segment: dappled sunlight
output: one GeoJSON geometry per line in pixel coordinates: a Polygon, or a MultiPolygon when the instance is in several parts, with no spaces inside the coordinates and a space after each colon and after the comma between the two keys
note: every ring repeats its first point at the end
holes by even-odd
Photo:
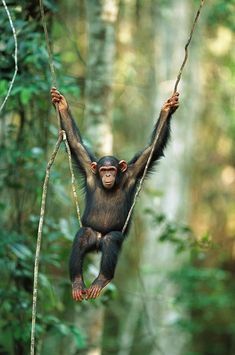
{"type": "Polygon", "coordinates": [[[209,50],[216,56],[222,56],[228,53],[231,49],[234,44],[234,40],[233,33],[232,31],[225,27],[220,26],[217,30],[216,35],[214,38],[209,41],[209,50]]]}
{"type": "MultiPolygon", "coordinates": [[[[235,355],[235,301],[235,97],[235,0],[194,1],[86,0],[43,1],[47,25],[58,89],[66,98],[69,108],[68,115],[61,114],[60,118],[67,130],[73,151],[77,193],[82,214],[86,205],[91,218],[82,225],[96,223],[97,232],[87,228],[82,242],[71,256],[73,241],[79,227],[73,195],[66,149],[61,147],[50,171],[50,177],[44,209],[45,214],[39,262],[38,287],[33,289],[35,253],[43,185],[47,164],[57,140],[59,127],[50,95],[52,80],[46,43],[39,8],[32,0],[22,0],[20,5],[6,1],[16,30],[18,45],[18,72],[0,117],[0,224],[0,260],[1,274],[0,297],[0,353],[8,355],[24,355],[29,353],[32,310],[32,293],[38,297],[35,336],[35,353],[39,355],[57,354],[70,355],[80,354],[97,355],[187,355],[192,354],[235,355]],[[164,153],[144,183],[136,203],[129,235],[124,241],[115,273],[116,261],[121,246],[117,243],[111,249],[113,239],[105,239],[99,228],[116,229],[113,235],[123,238],[118,222],[125,216],[134,196],[133,182],[140,181],[148,154],[142,154],[139,162],[126,163],[138,152],[154,144],[151,135],[165,101],[171,97],[179,69],[185,55],[184,50],[197,9],[203,1],[204,5],[195,28],[179,87],[179,107],[172,117],[171,136],[164,153]],[[118,158],[111,167],[107,162],[96,171],[99,156],[115,154],[118,158]],[[68,259],[84,278],[69,278],[68,259]],[[141,174],[133,175],[133,167],[141,164],[141,174]],[[105,269],[97,251],[105,252],[105,269]],[[88,182],[92,188],[85,199],[88,182]],[[97,194],[92,206],[91,199],[95,190],[97,194]],[[130,181],[122,180],[123,176],[131,177],[130,181]],[[107,191],[102,184],[104,175],[107,191]],[[85,256],[88,250],[95,253],[85,256]],[[75,123],[80,132],[74,130],[75,123]]],[[[14,37],[4,5],[0,9],[0,53],[0,102],[6,96],[14,71],[14,37]]],[[[156,142],[162,147],[164,133],[156,142]]],[[[168,117],[161,132],[166,132],[168,117]]]]}

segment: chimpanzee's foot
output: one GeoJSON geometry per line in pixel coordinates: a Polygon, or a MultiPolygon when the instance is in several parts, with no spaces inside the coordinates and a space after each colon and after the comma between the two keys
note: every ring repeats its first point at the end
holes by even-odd
{"type": "Polygon", "coordinates": [[[100,294],[102,290],[111,280],[106,278],[105,276],[101,275],[99,275],[92,284],[87,291],[86,296],[86,300],[89,299],[93,299],[97,298],[100,294]]]}
{"type": "Polygon", "coordinates": [[[82,301],[83,299],[83,295],[84,293],[87,297],[87,291],[84,283],[82,279],[83,278],[75,278],[75,279],[72,283],[72,296],[75,301],[82,301]]]}

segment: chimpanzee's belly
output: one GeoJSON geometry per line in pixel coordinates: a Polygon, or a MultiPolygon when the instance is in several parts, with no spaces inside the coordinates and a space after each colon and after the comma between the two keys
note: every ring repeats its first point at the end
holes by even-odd
{"type": "Polygon", "coordinates": [[[121,231],[125,223],[128,212],[128,208],[126,199],[124,194],[121,190],[119,193],[114,194],[108,193],[110,194],[103,195],[99,193],[94,194],[94,198],[91,199],[89,204],[87,204],[82,220],[84,226],[88,226],[97,231],[105,234],[111,231],[121,231]]]}
{"type": "Polygon", "coordinates": [[[106,207],[108,206],[104,206],[100,205],[102,206],[91,206],[94,208],[91,208],[87,215],[85,213],[83,220],[83,224],[88,226],[95,230],[96,230],[102,233],[106,233],[110,231],[121,231],[122,228],[125,222],[126,216],[126,215],[123,210],[120,206],[113,206],[109,208],[106,207]]]}

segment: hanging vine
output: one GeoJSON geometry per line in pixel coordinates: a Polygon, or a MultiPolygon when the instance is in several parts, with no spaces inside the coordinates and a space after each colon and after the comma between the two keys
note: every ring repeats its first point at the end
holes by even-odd
{"type": "MultiPolygon", "coordinates": [[[[69,145],[67,139],[65,131],[61,130],[60,121],[60,116],[59,112],[58,105],[56,105],[56,114],[59,127],[59,136],[52,154],[47,166],[43,186],[41,204],[37,238],[35,257],[34,270],[33,292],[32,311],[31,339],[30,348],[30,355],[35,355],[35,330],[36,326],[37,306],[38,284],[38,279],[40,259],[40,254],[42,239],[42,235],[44,220],[46,204],[47,193],[50,175],[50,170],[53,164],[60,147],[62,141],[64,141],[66,148],[68,156],[70,173],[71,173],[71,178],[72,190],[75,202],[77,214],[78,219],[80,226],[82,225],[80,211],[76,189],[75,184],[75,176],[73,170],[71,153],[69,145]]],[[[56,75],[53,63],[53,59],[52,52],[50,46],[49,39],[42,0],[39,1],[42,23],[44,31],[45,38],[49,59],[50,71],[51,71],[53,86],[57,87],[57,82],[56,75]]]]}
{"type": "Polygon", "coordinates": [[[14,58],[15,68],[13,76],[9,85],[9,87],[6,95],[0,107],[0,113],[1,113],[11,93],[11,91],[13,87],[15,79],[17,75],[18,69],[18,45],[16,32],[11,15],[6,4],[5,0],[1,0],[8,17],[11,29],[13,34],[14,40],[15,49],[14,50],[14,58]]]}
{"type": "MultiPolygon", "coordinates": [[[[36,250],[34,272],[33,298],[32,317],[31,340],[30,351],[30,355],[35,355],[35,328],[36,322],[37,302],[38,280],[38,275],[40,252],[42,237],[42,230],[43,226],[46,203],[47,190],[51,167],[55,159],[61,143],[64,140],[68,154],[70,171],[71,171],[73,192],[76,205],[79,222],[81,223],[80,213],[76,191],[75,186],[75,180],[72,166],[71,153],[65,132],[61,130],[58,106],[56,106],[56,112],[58,123],[60,128],[59,137],[51,157],[47,165],[46,173],[43,187],[41,207],[40,217],[38,229],[38,234],[36,250]]],[[[155,147],[157,143],[166,119],[167,119],[168,111],[163,116],[155,137],[144,172],[135,195],[133,203],[130,209],[124,226],[121,232],[124,232],[127,226],[143,184],[155,147]]],[[[174,92],[176,92],[183,71],[188,58],[188,47],[192,39],[196,24],[200,15],[202,7],[204,4],[205,0],[201,0],[200,5],[194,20],[190,33],[189,38],[185,46],[185,54],[184,59],[179,71],[174,88],[174,92]]],[[[56,76],[53,64],[53,60],[49,40],[42,0],[39,0],[42,21],[49,59],[49,63],[52,76],[53,85],[57,88],[57,83],[56,76]]]]}
{"type": "MultiPolygon", "coordinates": [[[[161,132],[164,126],[165,126],[165,122],[168,116],[169,111],[164,111],[161,121],[157,130],[155,138],[153,142],[151,150],[146,164],[142,178],[140,180],[137,191],[136,191],[134,199],[123,228],[121,233],[124,233],[126,229],[130,219],[138,197],[143,185],[143,183],[147,173],[155,148],[161,134],[161,132]]],[[[193,36],[194,31],[200,15],[202,7],[203,7],[205,0],[201,0],[199,7],[194,20],[193,23],[190,33],[189,38],[185,46],[185,55],[181,66],[178,73],[174,88],[174,93],[177,91],[178,85],[181,79],[182,73],[186,64],[188,57],[188,48],[193,36]]]]}

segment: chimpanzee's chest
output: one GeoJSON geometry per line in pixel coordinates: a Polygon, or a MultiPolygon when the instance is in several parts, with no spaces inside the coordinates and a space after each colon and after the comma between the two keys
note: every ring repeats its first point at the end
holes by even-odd
{"type": "Polygon", "coordinates": [[[125,191],[120,188],[114,191],[104,190],[98,187],[91,193],[88,192],[85,211],[83,217],[83,224],[92,228],[102,233],[106,233],[110,231],[121,230],[124,224],[129,210],[128,205],[128,200],[125,191]]]}

